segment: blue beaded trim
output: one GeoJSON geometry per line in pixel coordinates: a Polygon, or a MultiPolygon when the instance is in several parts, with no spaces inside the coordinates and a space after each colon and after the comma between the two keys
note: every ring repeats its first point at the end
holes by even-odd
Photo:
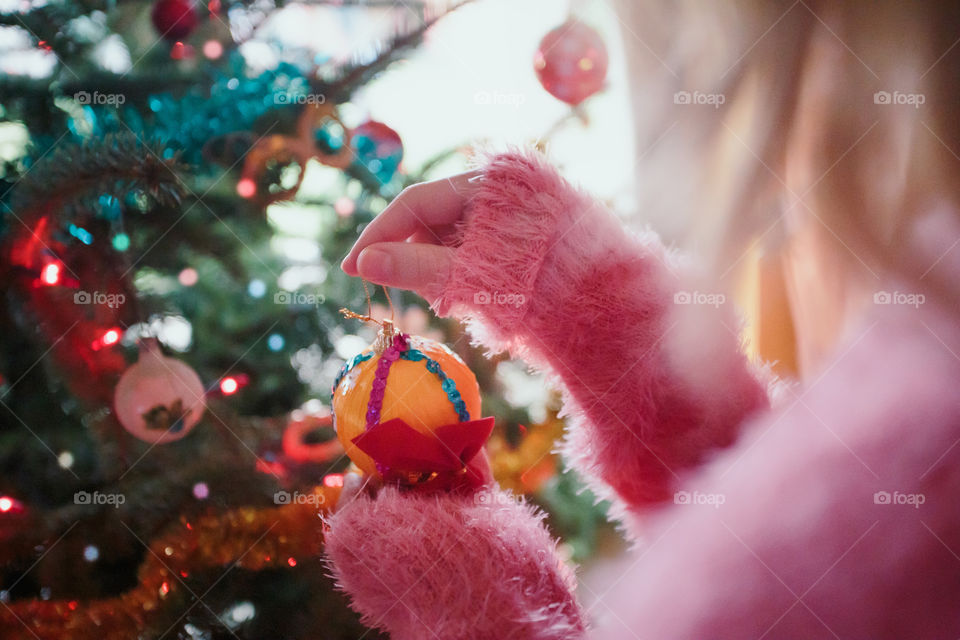
{"type": "Polygon", "coordinates": [[[401,353],[400,358],[414,362],[422,360],[426,360],[426,369],[430,372],[434,374],[440,379],[442,388],[453,405],[461,422],[465,422],[470,420],[470,415],[453,379],[449,377],[441,368],[438,362],[428,357],[422,351],[411,348],[401,353]]]}
{"type": "MultiPolygon", "coordinates": [[[[453,405],[460,421],[465,422],[470,420],[470,415],[453,379],[447,376],[437,361],[428,357],[422,352],[416,349],[410,348],[400,354],[400,358],[413,362],[426,360],[426,369],[440,379],[442,388],[453,405]]],[[[344,376],[353,368],[363,362],[372,358],[374,354],[370,352],[359,354],[344,364],[339,371],[333,384],[331,393],[335,395],[337,389],[344,376]]]]}
{"type": "Polygon", "coordinates": [[[372,358],[374,354],[371,352],[359,354],[344,364],[339,371],[332,386],[332,395],[335,395],[337,389],[344,376],[353,368],[363,362],[372,358]]]}

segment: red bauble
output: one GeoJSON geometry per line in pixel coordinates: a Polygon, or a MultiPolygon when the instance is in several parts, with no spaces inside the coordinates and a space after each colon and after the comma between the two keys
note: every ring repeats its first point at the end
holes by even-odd
{"type": "Polygon", "coordinates": [[[163,38],[172,41],[180,40],[188,36],[198,24],[198,17],[193,5],[189,0],[158,0],[155,4],[151,13],[151,17],[154,27],[163,38]]]}
{"type": "Polygon", "coordinates": [[[534,58],[534,67],[538,78],[544,88],[551,94],[562,101],[572,105],[576,105],[603,88],[608,67],[608,55],[604,42],[594,29],[575,19],[571,19],[547,33],[541,41],[534,58]]]}

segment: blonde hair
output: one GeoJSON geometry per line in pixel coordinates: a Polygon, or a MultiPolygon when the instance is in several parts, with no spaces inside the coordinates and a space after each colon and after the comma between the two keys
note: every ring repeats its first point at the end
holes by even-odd
{"type": "MultiPolygon", "coordinates": [[[[824,283],[823,308],[816,309],[790,292],[794,318],[804,332],[827,312],[847,317],[865,292],[896,276],[950,309],[960,309],[958,290],[951,274],[938,273],[908,240],[920,215],[944,207],[956,217],[960,200],[960,125],[953,111],[960,97],[960,45],[960,7],[950,3],[799,1],[792,4],[749,0],[722,3],[693,0],[622,1],[618,6],[632,79],[639,162],[637,172],[641,214],[668,238],[699,253],[720,280],[735,279],[752,251],[785,256],[788,281],[797,282],[805,268],[837,273],[837,278],[824,283]]],[[[838,330],[828,317],[817,330],[828,333],[820,342],[830,342],[838,330]]]]}

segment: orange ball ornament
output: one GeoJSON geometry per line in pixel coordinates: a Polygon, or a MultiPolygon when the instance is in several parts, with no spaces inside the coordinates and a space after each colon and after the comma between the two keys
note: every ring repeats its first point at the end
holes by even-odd
{"type": "Polygon", "coordinates": [[[434,479],[437,473],[463,472],[476,455],[482,457],[482,466],[487,467],[482,447],[492,428],[493,419],[479,420],[481,400],[476,377],[459,356],[442,343],[397,332],[389,321],[385,321],[377,341],[345,364],[334,382],[332,404],[337,435],[350,459],[367,474],[405,480],[404,484],[416,484],[434,479]]]}

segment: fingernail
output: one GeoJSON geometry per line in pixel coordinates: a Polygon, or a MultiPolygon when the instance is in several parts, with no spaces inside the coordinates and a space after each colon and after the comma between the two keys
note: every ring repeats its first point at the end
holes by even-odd
{"type": "Polygon", "coordinates": [[[376,281],[381,281],[389,277],[393,270],[393,257],[389,252],[374,248],[366,248],[361,253],[357,261],[357,267],[359,272],[366,278],[376,281]]]}

